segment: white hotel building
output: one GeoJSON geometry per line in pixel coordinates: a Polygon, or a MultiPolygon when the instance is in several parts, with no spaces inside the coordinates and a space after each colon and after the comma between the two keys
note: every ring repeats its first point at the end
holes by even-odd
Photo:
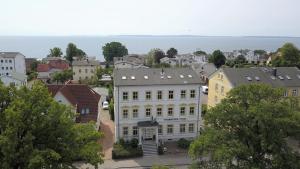
{"type": "Polygon", "coordinates": [[[135,138],[139,139],[139,143],[141,144],[146,140],[152,140],[156,142],[156,146],[160,142],[171,140],[177,140],[181,138],[191,139],[197,136],[199,132],[201,124],[200,79],[196,73],[190,68],[154,68],[144,69],[114,69],[114,98],[115,132],[115,141],[117,141],[121,138],[128,140],[135,138]]]}

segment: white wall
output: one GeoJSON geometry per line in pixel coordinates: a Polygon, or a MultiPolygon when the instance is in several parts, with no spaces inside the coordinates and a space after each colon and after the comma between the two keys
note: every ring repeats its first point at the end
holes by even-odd
{"type": "Polygon", "coordinates": [[[27,85],[26,78],[25,81],[21,81],[13,78],[12,77],[4,76],[2,77],[0,77],[1,81],[5,84],[3,85],[10,86],[8,85],[13,84],[17,87],[25,86],[27,85]]]}
{"type": "Polygon", "coordinates": [[[10,74],[12,72],[16,72],[24,74],[26,74],[25,57],[25,56],[21,54],[17,54],[16,57],[0,57],[0,71],[1,76],[8,74],[6,73],[10,74]],[[2,59],[3,62],[1,62],[2,59]],[[7,68],[9,69],[6,69],[7,68]]]}

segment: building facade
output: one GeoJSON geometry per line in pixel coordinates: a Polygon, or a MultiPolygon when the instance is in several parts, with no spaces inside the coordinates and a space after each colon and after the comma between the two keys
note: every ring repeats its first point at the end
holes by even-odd
{"type": "Polygon", "coordinates": [[[268,84],[274,87],[282,88],[286,89],[283,95],[288,96],[293,96],[298,97],[300,88],[300,70],[295,67],[278,67],[274,68],[258,67],[254,67],[252,68],[222,68],[217,71],[210,76],[209,79],[208,105],[208,107],[212,107],[219,103],[223,99],[225,98],[227,93],[233,88],[240,85],[246,84],[257,83],[261,83],[268,84]]]}
{"type": "Polygon", "coordinates": [[[84,60],[73,61],[72,65],[73,75],[73,80],[77,81],[81,81],[88,80],[95,76],[96,70],[99,66],[100,68],[100,63],[98,62],[99,61],[86,59],[84,60]]]}
{"type": "Polygon", "coordinates": [[[182,68],[154,69],[151,68],[147,69],[139,69],[139,71],[132,69],[120,69],[114,71],[114,96],[115,130],[115,142],[122,138],[128,140],[135,138],[139,139],[139,143],[141,144],[146,140],[154,140],[158,146],[158,143],[170,140],[177,140],[181,138],[191,139],[197,136],[199,132],[201,124],[200,86],[200,81],[196,73],[190,68],[182,68]]]}

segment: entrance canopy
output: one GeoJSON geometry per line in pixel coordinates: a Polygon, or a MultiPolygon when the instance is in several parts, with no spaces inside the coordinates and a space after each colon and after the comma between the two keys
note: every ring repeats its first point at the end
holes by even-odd
{"type": "Polygon", "coordinates": [[[138,127],[153,127],[158,126],[158,122],[156,121],[141,121],[137,123],[138,127]]]}

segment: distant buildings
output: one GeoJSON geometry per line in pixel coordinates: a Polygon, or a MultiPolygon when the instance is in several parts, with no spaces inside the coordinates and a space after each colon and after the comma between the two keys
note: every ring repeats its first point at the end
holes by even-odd
{"type": "Polygon", "coordinates": [[[72,62],[73,78],[73,80],[81,82],[81,81],[88,80],[95,76],[96,70],[99,66],[100,68],[100,64],[97,60],[91,59],[84,59],[82,60],[77,60],[72,62]]]}
{"type": "Polygon", "coordinates": [[[27,81],[26,72],[25,60],[25,56],[22,54],[18,52],[0,52],[0,78],[2,82],[6,85],[12,85],[19,86],[26,85],[27,81]]]}
{"type": "Polygon", "coordinates": [[[70,68],[69,64],[66,60],[60,59],[62,58],[50,59],[49,58],[45,60],[47,62],[45,63],[41,63],[37,65],[37,71],[38,75],[37,78],[43,80],[45,82],[51,80],[54,73],[64,71],[62,70],[66,70],[70,68]]]}
{"type": "Polygon", "coordinates": [[[92,121],[96,122],[97,126],[97,130],[99,128],[100,124],[99,112],[101,104],[100,97],[100,95],[96,93],[96,92],[86,85],[82,84],[64,84],[62,85],[47,85],[49,91],[57,102],[64,104],[73,108],[73,111],[79,114],[80,115],[75,118],[76,122],[81,123],[86,123],[92,121]]]}
{"type": "Polygon", "coordinates": [[[199,63],[205,63],[209,60],[208,59],[207,55],[201,55],[187,54],[183,54],[181,55],[177,55],[173,58],[163,57],[165,58],[160,59],[160,63],[163,63],[171,65],[172,67],[177,66],[191,66],[192,64],[199,63]]]}
{"type": "Polygon", "coordinates": [[[114,102],[115,124],[115,141],[117,141],[121,138],[128,140],[135,138],[139,139],[140,144],[147,140],[152,140],[157,146],[159,142],[171,140],[177,140],[181,138],[195,138],[199,132],[201,124],[200,79],[196,73],[190,68],[168,68],[164,69],[154,68],[150,68],[146,69],[114,69],[114,102]]]}
{"type": "Polygon", "coordinates": [[[300,84],[300,70],[295,67],[278,67],[274,68],[258,67],[251,68],[222,68],[217,71],[210,76],[209,78],[208,107],[212,107],[219,103],[224,98],[225,98],[227,93],[233,88],[243,84],[260,83],[268,84],[274,87],[281,87],[286,89],[283,95],[288,96],[299,96],[300,84]]]}
{"type": "Polygon", "coordinates": [[[191,66],[200,77],[201,80],[207,84],[208,84],[209,78],[210,75],[217,71],[217,70],[216,66],[212,63],[196,63],[191,66]]]}
{"type": "Polygon", "coordinates": [[[143,64],[145,64],[145,60],[146,56],[142,55],[137,55],[133,54],[131,55],[127,55],[123,57],[114,57],[114,67],[115,69],[130,68],[148,68],[143,64]]]}

